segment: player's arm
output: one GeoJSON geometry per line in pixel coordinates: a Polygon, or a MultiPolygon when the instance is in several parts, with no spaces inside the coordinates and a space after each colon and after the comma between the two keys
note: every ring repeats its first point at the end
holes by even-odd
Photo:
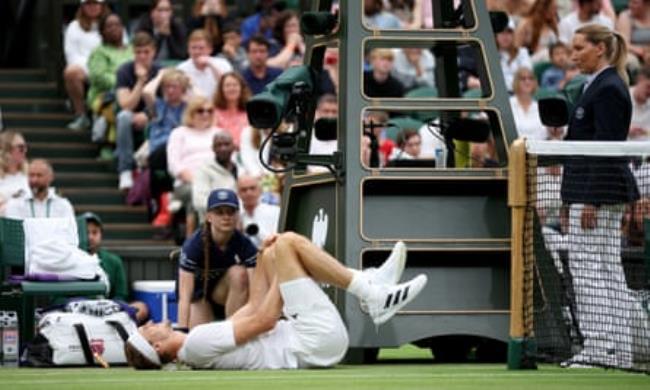
{"type": "Polygon", "coordinates": [[[249,295],[248,302],[238,310],[231,316],[231,320],[235,321],[239,318],[252,315],[254,312],[262,303],[269,290],[269,276],[265,267],[267,261],[265,256],[260,252],[256,266],[247,270],[252,270],[252,276],[250,271],[249,274],[249,295]]]}
{"type": "Polygon", "coordinates": [[[178,282],[179,284],[178,311],[177,319],[179,328],[189,328],[191,298],[194,288],[194,274],[185,270],[179,268],[179,277],[178,282]]]}
{"type": "Polygon", "coordinates": [[[283,303],[278,286],[277,278],[274,277],[265,296],[260,305],[249,314],[231,318],[233,325],[235,341],[237,345],[241,345],[260,335],[273,329],[274,328],[281,313],[283,303]]]}

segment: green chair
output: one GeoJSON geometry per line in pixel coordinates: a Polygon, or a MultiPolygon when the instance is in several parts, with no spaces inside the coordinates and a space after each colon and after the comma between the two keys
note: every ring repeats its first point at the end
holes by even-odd
{"type": "Polygon", "coordinates": [[[612,0],[612,5],[617,15],[621,13],[623,10],[627,9],[629,0],[612,0]]]}
{"type": "MultiPolygon", "coordinates": [[[[405,96],[405,98],[410,99],[429,99],[433,98],[438,97],[438,92],[435,87],[431,87],[423,86],[414,89],[408,92],[405,96]]],[[[439,116],[439,112],[434,110],[430,110],[426,111],[414,111],[410,113],[412,117],[422,121],[424,121],[437,118],[439,116]]]]}
{"type": "Polygon", "coordinates": [[[411,130],[418,131],[420,127],[425,123],[413,117],[406,116],[392,118],[388,121],[394,125],[386,127],[385,137],[397,142],[398,136],[401,131],[406,130],[411,130]]]}
{"type": "MultiPolygon", "coordinates": [[[[98,281],[76,281],[56,282],[34,281],[11,281],[10,276],[14,273],[22,273],[24,269],[25,254],[24,249],[24,243],[25,239],[22,221],[8,218],[0,217],[0,310],[17,311],[19,322],[20,346],[21,350],[34,336],[34,322],[35,298],[40,297],[45,297],[49,299],[61,297],[95,296],[105,294],[106,286],[98,281]]],[[[87,250],[88,244],[85,218],[78,217],[77,221],[79,236],[79,247],[87,250]]]]}

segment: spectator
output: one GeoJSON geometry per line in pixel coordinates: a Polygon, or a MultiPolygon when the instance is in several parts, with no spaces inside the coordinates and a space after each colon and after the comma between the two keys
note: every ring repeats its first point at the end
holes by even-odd
{"type": "Polygon", "coordinates": [[[628,47],[628,63],[634,70],[638,69],[650,44],[650,1],[646,0],[630,0],[628,3],[628,9],[622,11],[618,17],[616,28],[626,40],[628,47]]]}
{"type": "Polygon", "coordinates": [[[558,41],[558,25],[557,4],[556,0],[536,0],[524,17],[517,26],[515,33],[515,42],[520,47],[526,48],[530,54],[532,62],[537,62],[548,61],[548,49],[550,45],[558,41]]]}
{"type": "Polygon", "coordinates": [[[418,131],[416,131],[409,129],[405,129],[400,132],[397,137],[397,148],[393,148],[391,155],[390,154],[389,160],[411,160],[420,158],[421,148],[421,138],[418,131]]]}
{"type": "Polygon", "coordinates": [[[22,196],[17,198],[13,198],[8,201],[5,212],[6,217],[17,219],[36,218],[75,218],[74,210],[70,202],[65,198],[58,196],[55,192],[54,188],[50,186],[54,179],[54,173],[52,167],[48,161],[43,159],[35,159],[29,164],[28,171],[28,179],[30,190],[22,196]]]}
{"type": "Polygon", "coordinates": [[[385,137],[385,130],[389,117],[388,113],[384,111],[373,110],[371,111],[366,111],[364,121],[364,131],[362,139],[362,161],[366,166],[374,168],[383,166],[395,147],[395,143],[389,138],[385,137]],[[371,128],[365,130],[366,125],[371,128]]]}
{"type": "Polygon", "coordinates": [[[192,14],[188,21],[188,27],[190,31],[199,30],[205,30],[212,42],[212,54],[216,55],[222,51],[222,47],[224,43],[223,28],[224,23],[228,16],[227,7],[224,0],[196,0],[192,9],[192,14]]]}
{"type": "Polygon", "coordinates": [[[192,204],[192,184],[195,173],[206,161],[215,158],[211,146],[214,135],[220,130],[212,125],[213,119],[213,107],[211,101],[202,96],[196,96],[189,101],[183,117],[183,125],[174,129],[169,138],[167,145],[167,169],[174,179],[174,198],[181,201],[185,207],[186,217],[186,233],[192,233],[196,226],[192,204]]]}
{"type": "Polygon", "coordinates": [[[370,55],[371,59],[372,70],[364,72],[364,93],[371,98],[394,97],[403,97],[404,93],[404,87],[396,78],[391,75],[393,68],[394,55],[392,49],[383,48],[372,50],[370,55]]]}
{"type": "Polygon", "coordinates": [[[331,93],[338,96],[339,86],[339,51],[338,47],[328,47],[325,51],[323,67],[323,71],[326,72],[334,87],[334,89],[331,93]]]}
{"type": "Polygon", "coordinates": [[[518,135],[529,139],[540,140],[547,140],[547,133],[545,127],[543,126],[539,117],[539,110],[538,105],[533,97],[537,89],[537,85],[534,74],[529,68],[519,68],[515,74],[513,84],[514,95],[510,99],[510,103],[518,135]]]}
{"type": "Polygon", "coordinates": [[[154,172],[158,170],[167,171],[167,143],[172,130],[180,126],[186,106],[186,99],[190,86],[189,78],[179,69],[167,68],[145,86],[143,94],[152,118],[149,128],[147,165],[150,170],[150,186],[152,199],[156,199],[158,208],[156,216],[152,222],[154,226],[168,226],[171,221],[171,214],[168,208],[169,191],[172,189],[168,179],[160,179],[154,172]],[[162,97],[155,97],[159,86],[162,88],[162,97]]]}
{"type": "Polygon", "coordinates": [[[521,19],[525,15],[526,15],[530,8],[533,0],[487,0],[487,6],[490,11],[501,11],[507,13],[513,20],[517,24],[521,19]]]}
{"type": "Polygon", "coordinates": [[[214,136],[212,142],[212,149],[215,157],[205,161],[197,168],[195,176],[192,181],[192,202],[201,223],[204,221],[206,212],[205,205],[211,191],[216,188],[235,189],[238,172],[237,167],[233,162],[232,156],[235,148],[234,147],[232,136],[226,132],[217,132],[214,136]]]}
{"type": "Polygon", "coordinates": [[[117,136],[116,142],[117,168],[119,175],[119,182],[118,189],[127,190],[133,186],[134,150],[133,131],[142,131],[148,126],[148,117],[145,111],[146,106],[143,97],[143,91],[145,84],[156,76],[160,69],[160,65],[154,62],[155,50],[155,43],[152,37],[144,32],[137,32],[133,40],[134,60],[125,63],[119,67],[117,72],[116,95],[118,105],[121,110],[116,118],[117,136]]]}
{"type": "Polygon", "coordinates": [[[148,33],[154,38],[156,46],[156,54],[155,59],[159,61],[170,60],[180,60],[186,58],[186,52],[185,45],[187,33],[184,25],[174,18],[172,0],[151,0],[150,9],[148,13],[142,15],[138,21],[135,30],[136,32],[143,31],[148,33]]]}
{"type": "MultiPolygon", "coordinates": [[[[85,218],[88,238],[88,252],[92,255],[97,255],[101,267],[105,272],[110,283],[110,290],[106,298],[124,302],[128,302],[128,288],[126,275],[123,262],[120,256],[107,250],[102,247],[103,233],[103,225],[102,221],[98,215],[92,212],[87,212],[81,215],[85,218]]],[[[138,324],[143,324],[147,320],[149,312],[146,302],[134,301],[128,304],[136,310],[136,320],[138,324]]]]}
{"type": "Polygon", "coordinates": [[[249,290],[249,270],[256,265],[256,248],[247,238],[236,229],[238,222],[239,201],[234,191],[226,189],[216,189],[208,196],[206,219],[201,229],[193,233],[184,243],[181,250],[177,283],[178,289],[178,326],[182,328],[193,328],[197,325],[214,320],[212,304],[223,305],[226,318],[230,317],[235,311],[246,303],[249,290]]]}
{"type": "MultiPolygon", "coordinates": [[[[321,118],[330,118],[338,120],[338,101],[336,96],[331,94],[323,94],[318,100],[314,118],[314,122],[321,118]]],[[[309,154],[320,155],[331,155],[338,149],[338,142],[336,139],[332,140],[320,140],[316,138],[315,130],[312,133],[309,149],[309,154]]],[[[328,171],[326,167],[310,165],[307,169],[311,172],[324,172],[328,171]]]]}
{"type": "Polygon", "coordinates": [[[243,44],[247,46],[250,39],[257,35],[261,35],[268,40],[272,39],[273,31],[277,18],[280,12],[284,11],[286,5],[284,1],[270,0],[259,0],[258,5],[258,12],[244,19],[241,25],[241,32],[243,44]]]}
{"type": "Polygon", "coordinates": [[[234,70],[241,74],[248,65],[248,60],[246,50],[241,46],[242,42],[240,30],[235,24],[225,25],[223,29],[223,44],[221,51],[217,57],[225,59],[229,61],[234,70]]]}
{"type": "Polygon", "coordinates": [[[420,87],[435,87],[434,77],[435,61],[431,52],[420,48],[411,47],[411,48],[404,47],[400,49],[394,49],[394,62],[392,71],[392,75],[403,85],[406,90],[410,90],[420,87]]]}
{"type": "MultiPolygon", "coordinates": [[[[241,161],[242,169],[245,173],[254,176],[262,176],[268,171],[261,165],[259,154],[262,142],[270,135],[271,129],[259,129],[248,126],[242,130],[241,137],[241,141],[239,153],[239,160],[241,161]]],[[[265,161],[268,161],[270,147],[267,146],[263,152],[265,161]]]]}
{"type": "Polygon", "coordinates": [[[261,202],[262,189],[259,178],[247,175],[243,175],[238,178],[237,183],[237,190],[243,207],[240,212],[241,224],[244,234],[260,249],[264,240],[277,232],[280,214],[280,209],[277,205],[272,205],[261,202]]]}
{"type": "Polygon", "coordinates": [[[529,55],[526,49],[517,46],[514,39],[514,23],[511,19],[505,30],[496,34],[496,41],[500,56],[500,60],[506,87],[509,92],[513,92],[513,78],[516,71],[520,68],[524,67],[532,69],[532,63],[529,55]]]}
{"type": "Polygon", "coordinates": [[[247,45],[247,49],[249,64],[248,68],[244,69],[242,74],[253,94],[260,93],[266,85],[274,80],[282,73],[282,69],[267,66],[270,45],[267,39],[260,35],[251,37],[247,45]]]}
{"type": "Polygon", "coordinates": [[[603,13],[601,12],[602,6],[602,0],[577,0],[577,9],[561,19],[559,26],[559,40],[566,44],[570,45],[572,41],[575,30],[582,26],[589,24],[599,24],[607,27],[610,29],[614,29],[614,21],[603,13]]]}
{"type": "Polygon", "coordinates": [[[408,29],[429,29],[433,28],[433,15],[432,2],[425,0],[413,0],[414,5],[413,3],[412,21],[410,25],[408,25],[408,29]]]}
{"type": "Polygon", "coordinates": [[[27,176],[27,145],[23,136],[19,133],[11,131],[3,131],[0,135],[0,216],[4,215],[7,202],[11,199],[19,197],[29,193],[30,188],[27,176]]]}
{"type": "Polygon", "coordinates": [[[115,141],[115,135],[107,137],[108,130],[115,127],[115,111],[114,107],[115,97],[114,91],[117,79],[116,73],[119,67],[126,62],[133,59],[133,48],[129,45],[124,44],[123,38],[124,32],[124,27],[118,14],[110,13],[100,19],[99,28],[102,38],[102,44],[91,53],[88,62],[88,75],[90,86],[88,92],[87,102],[93,113],[93,142],[115,141]]]}
{"type": "Polygon", "coordinates": [[[402,22],[394,14],[384,10],[384,4],[383,0],[364,0],[364,10],[363,21],[366,26],[373,29],[402,29],[402,22]]]}
{"type": "Polygon", "coordinates": [[[88,79],[88,73],[87,62],[92,51],[101,44],[101,38],[98,28],[98,22],[102,16],[106,15],[109,11],[103,0],[80,0],[80,6],[77,11],[75,18],[67,27],[64,32],[64,49],[66,64],[63,75],[66,91],[71,101],[73,110],[75,116],[74,120],[67,125],[69,129],[77,131],[87,129],[90,125],[90,121],[86,115],[85,94],[85,84],[88,79]]]}
{"type": "Polygon", "coordinates": [[[301,64],[305,53],[305,44],[302,36],[300,33],[300,24],[298,16],[293,10],[286,10],[279,14],[273,32],[273,43],[271,52],[278,52],[275,55],[267,60],[267,66],[285,69],[295,64],[301,64]]]}
{"type": "Polygon", "coordinates": [[[177,68],[185,73],[190,79],[196,94],[203,96],[207,98],[212,98],[217,88],[221,75],[232,70],[230,63],[222,58],[211,57],[212,45],[211,38],[205,30],[194,30],[190,35],[188,41],[188,50],[190,58],[177,66],[177,68]]]}
{"type": "Polygon", "coordinates": [[[242,130],[248,126],[248,118],[246,110],[246,104],[251,96],[251,92],[242,76],[235,72],[229,72],[223,75],[220,83],[214,96],[215,116],[215,125],[225,130],[230,133],[234,142],[236,149],[239,149],[242,130]]]}
{"type": "Polygon", "coordinates": [[[630,90],[630,94],[632,98],[632,114],[631,125],[628,137],[629,140],[642,141],[646,141],[650,140],[650,65],[645,65],[637,75],[635,84],[630,90]]]}
{"type": "Polygon", "coordinates": [[[549,47],[549,53],[552,65],[542,73],[541,80],[541,87],[554,90],[562,90],[569,80],[567,80],[567,71],[570,65],[569,60],[570,50],[563,42],[556,42],[549,47]]]}

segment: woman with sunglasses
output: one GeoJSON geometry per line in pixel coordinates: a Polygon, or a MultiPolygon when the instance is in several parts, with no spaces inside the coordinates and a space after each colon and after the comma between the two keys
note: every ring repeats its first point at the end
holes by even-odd
{"type": "Polygon", "coordinates": [[[215,134],[221,130],[213,125],[214,108],[212,102],[204,96],[196,96],[189,100],[183,116],[182,125],[172,130],[167,143],[167,169],[174,179],[174,198],[182,202],[186,212],[186,237],[195,231],[196,221],[192,207],[192,200],[191,191],[193,176],[199,167],[209,161],[214,159],[214,153],[212,149],[212,141],[215,134]]]}
{"type": "Polygon", "coordinates": [[[27,145],[23,136],[19,133],[11,131],[5,131],[0,134],[0,216],[4,215],[6,203],[9,199],[29,193],[30,189],[27,176],[27,145]]]}
{"type": "Polygon", "coordinates": [[[248,298],[249,286],[249,277],[256,263],[257,248],[238,230],[239,200],[235,192],[229,189],[216,189],[211,192],[207,201],[207,212],[203,226],[189,237],[183,245],[180,254],[177,284],[178,292],[178,327],[183,328],[190,328],[215,320],[213,305],[222,305],[227,318],[245,304],[248,298]]]}

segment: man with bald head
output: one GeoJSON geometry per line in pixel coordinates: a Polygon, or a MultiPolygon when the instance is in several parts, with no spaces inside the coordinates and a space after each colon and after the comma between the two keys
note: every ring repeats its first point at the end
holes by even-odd
{"type": "Polygon", "coordinates": [[[243,207],[241,208],[240,215],[243,231],[254,244],[259,248],[264,239],[277,232],[280,213],[280,209],[277,205],[272,205],[260,202],[262,191],[259,178],[248,175],[240,175],[237,182],[237,191],[243,207]]]}
{"type": "Polygon", "coordinates": [[[65,198],[58,196],[51,184],[54,179],[54,173],[51,165],[46,159],[35,159],[29,164],[28,173],[28,180],[31,191],[18,198],[11,199],[7,204],[5,217],[17,219],[36,218],[75,218],[74,210],[70,202],[65,198]]]}
{"type": "Polygon", "coordinates": [[[232,136],[227,131],[220,131],[214,135],[212,146],[215,158],[204,163],[197,171],[192,182],[192,203],[199,216],[200,221],[203,222],[206,211],[207,198],[213,189],[220,188],[235,190],[237,177],[237,168],[232,159],[233,152],[236,150],[232,136]]]}

